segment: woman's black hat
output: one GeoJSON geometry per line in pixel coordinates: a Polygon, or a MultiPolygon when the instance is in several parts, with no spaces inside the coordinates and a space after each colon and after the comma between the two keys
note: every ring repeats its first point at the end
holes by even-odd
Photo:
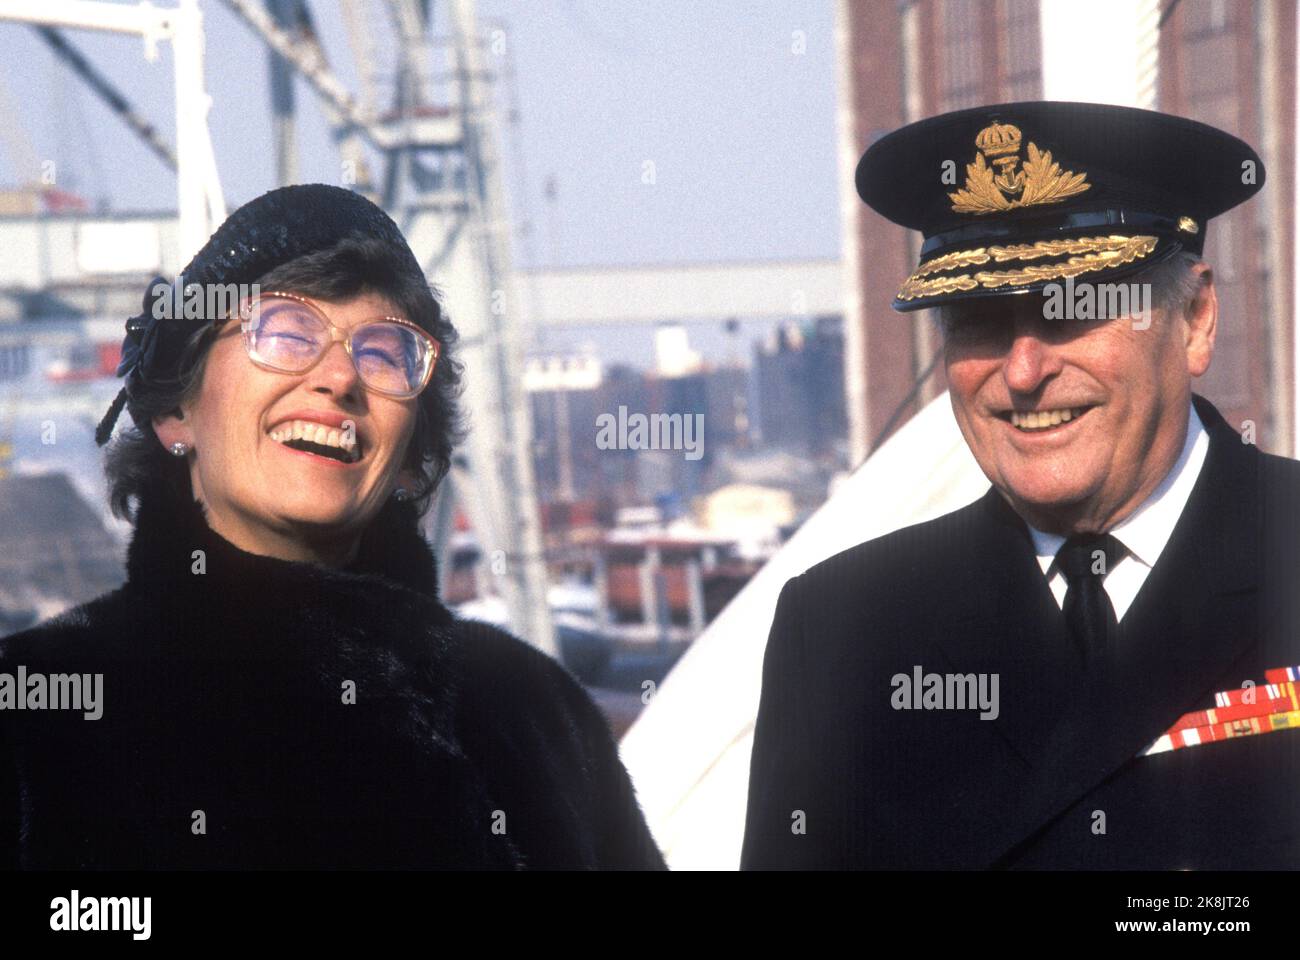
{"type": "Polygon", "coordinates": [[[172,283],[158,276],[144,293],[141,313],[127,320],[117,377],[125,377],[125,383],[97,428],[94,439],[100,447],[108,441],[123,406],[127,406],[138,426],[142,426],[134,405],[151,391],[175,389],[183,374],[180,365],[183,348],[193,334],[217,317],[193,316],[194,311],[170,309],[185,300],[185,290],[203,290],[211,285],[250,284],[272,269],[308,254],[328,249],[349,237],[366,237],[386,242],[401,271],[421,275],[421,268],[396,223],[383,210],[358,193],[323,183],[280,187],[249,202],[232,213],[172,283]]]}

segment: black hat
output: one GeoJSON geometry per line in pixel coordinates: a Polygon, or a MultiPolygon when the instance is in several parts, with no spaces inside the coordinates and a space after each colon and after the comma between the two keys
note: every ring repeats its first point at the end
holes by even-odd
{"type": "Polygon", "coordinates": [[[101,446],[108,440],[123,406],[127,406],[138,426],[144,427],[134,405],[152,391],[174,389],[184,372],[179,368],[184,347],[191,335],[215,318],[178,315],[178,311],[155,310],[158,301],[166,296],[178,303],[184,290],[194,285],[252,283],[269,271],[302,256],[330,248],[349,236],[381,239],[388,247],[400,272],[423,276],[418,262],[397,225],[382,209],[356,192],[322,183],[283,187],[261,195],[232,212],[171,285],[163,277],[155,278],[145,291],[141,313],[127,320],[117,375],[127,380],[95,431],[96,443],[101,446]]]}
{"type": "Polygon", "coordinates": [[[1207,221],[1251,197],[1264,184],[1264,165],[1251,147],[1231,134],[1192,120],[1151,111],[1101,104],[1037,101],[977,107],[926,119],[885,135],[869,147],[856,168],[856,189],[865,203],[893,222],[923,232],[919,266],[901,287],[893,303],[895,310],[910,311],[953,301],[1028,292],[1067,278],[1107,282],[1162,262],[1181,250],[1201,253],[1207,221]]]}

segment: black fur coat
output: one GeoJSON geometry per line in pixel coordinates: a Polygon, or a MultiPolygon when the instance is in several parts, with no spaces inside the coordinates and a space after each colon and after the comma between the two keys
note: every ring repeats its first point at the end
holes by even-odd
{"type": "Polygon", "coordinates": [[[367,533],[356,562],[344,571],[247,554],[211,531],[196,503],[155,491],[140,505],[123,587],[35,628],[0,640],[0,674],[102,674],[102,718],[90,720],[80,711],[0,709],[0,867],[48,869],[371,868],[663,868],[611,736],[588,696],[560,665],[494,627],[457,619],[437,598],[434,559],[405,504],[389,503],[367,533]]]}

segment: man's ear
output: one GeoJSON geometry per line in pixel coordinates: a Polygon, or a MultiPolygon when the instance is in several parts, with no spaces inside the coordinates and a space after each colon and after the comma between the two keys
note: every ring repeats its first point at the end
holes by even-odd
{"type": "Polygon", "coordinates": [[[169,413],[155,416],[150,420],[155,433],[164,448],[170,448],[175,442],[180,442],[191,448],[194,446],[193,435],[181,409],[177,408],[169,413]]]}
{"type": "Polygon", "coordinates": [[[1196,292],[1187,306],[1184,318],[1185,324],[1184,334],[1189,374],[1194,377],[1201,377],[1209,367],[1212,357],[1217,329],[1217,298],[1212,270],[1208,264],[1200,262],[1191,268],[1199,280],[1196,292]]]}

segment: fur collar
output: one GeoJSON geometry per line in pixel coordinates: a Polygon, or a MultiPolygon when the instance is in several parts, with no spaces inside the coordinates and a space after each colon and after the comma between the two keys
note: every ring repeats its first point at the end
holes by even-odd
{"type": "Polygon", "coordinates": [[[139,588],[193,577],[194,550],[203,550],[207,575],[222,580],[259,581],[283,587],[305,582],[387,581],[387,585],[405,588],[439,603],[436,558],[419,531],[418,518],[410,504],[389,500],[364,534],[355,561],[343,570],[258,555],[242,550],[214,532],[207,523],[204,504],[160,484],[147,489],[140,502],[127,558],[127,582],[139,588]]]}
{"type": "Polygon", "coordinates": [[[138,637],[120,639],[131,657],[178,656],[211,662],[308,665],[313,676],[355,680],[371,691],[383,690],[407,704],[407,723],[456,754],[454,726],[466,665],[456,617],[438,600],[436,566],[432,551],[419,533],[413,508],[391,500],[365,533],[355,562],[344,570],[252,554],[230,543],[208,527],[202,503],[155,488],[142,497],[127,558],[127,582],[122,594],[130,618],[145,615],[149,624],[138,637]],[[196,552],[202,551],[202,572],[196,552]]]}

